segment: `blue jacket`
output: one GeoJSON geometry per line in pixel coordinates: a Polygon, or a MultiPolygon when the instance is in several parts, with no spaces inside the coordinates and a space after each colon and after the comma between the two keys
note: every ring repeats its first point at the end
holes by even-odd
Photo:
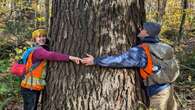
{"type": "MultiPolygon", "coordinates": [[[[128,49],[128,51],[124,52],[124,53],[112,56],[107,56],[99,57],[95,58],[94,63],[94,64],[105,67],[119,67],[130,68],[135,67],[142,68],[146,66],[147,62],[147,57],[143,48],[140,48],[139,45],[143,43],[158,43],[159,41],[160,40],[154,37],[148,36],[143,38],[138,44],[133,47],[128,49]]],[[[151,96],[166,88],[170,86],[169,84],[157,84],[147,87],[147,92],[149,96],[151,96]]]]}

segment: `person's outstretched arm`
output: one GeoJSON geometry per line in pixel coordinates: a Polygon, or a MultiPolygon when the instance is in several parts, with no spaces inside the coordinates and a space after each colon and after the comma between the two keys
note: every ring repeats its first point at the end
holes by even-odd
{"type": "Polygon", "coordinates": [[[34,51],[33,56],[34,58],[39,60],[43,59],[53,61],[67,61],[71,60],[78,64],[79,64],[79,62],[80,58],[68,55],[69,54],[64,54],[52,51],[48,51],[45,49],[41,47],[38,48],[34,51]]]}
{"type": "Polygon", "coordinates": [[[112,56],[108,56],[98,57],[94,58],[93,56],[89,55],[87,55],[88,57],[82,59],[82,63],[86,65],[97,65],[105,67],[145,67],[146,63],[147,63],[147,59],[145,53],[143,49],[139,47],[133,47],[135,48],[130,48],[128,51],[118,55],[112,56]]]}

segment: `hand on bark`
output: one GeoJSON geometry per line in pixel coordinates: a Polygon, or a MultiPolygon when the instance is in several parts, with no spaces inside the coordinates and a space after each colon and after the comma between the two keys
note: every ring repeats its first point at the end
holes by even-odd
{"type": "Polygon", "coordinates": [[[81,63],[87,65],[87,66],[90,65],[94,65],[94,57],[92,55],[88,54],[85,55],[88,57],[82,58],[81,63]]]}
{"type": "Polygon", "coordinates": [[[69,56],[69,59],[77,64],[80,64],[81,58],[72,56],[69,56]]]}

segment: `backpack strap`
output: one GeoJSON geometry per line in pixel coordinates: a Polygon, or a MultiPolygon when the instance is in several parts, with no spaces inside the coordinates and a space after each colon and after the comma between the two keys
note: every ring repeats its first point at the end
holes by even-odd
{"type": "Polygon", "coordinates": [[[33,48],[28,48],[23,54],[21,59],[22,59],[23,64],[26,64],[28,58],[31,52],[32,52],[38,47],[31,47],[33,48]]]}
{"type": "Polygon", "coordinates": [[[31,72],[42,62],[40,61],[39,61],[34,64],[32,64],[31,68],[26,72],[31,72]]]}
{"type": "MultiPolygon", "coordinates": [[[[30,48],[24,52],[23,57],[22,55],[22,60],[24,64],[26,64],[28,59],[28,58],[32,58],[33,51],[38,47],[32,47],[34,48],[30,48]]],[[[38,67],[41,62],[42,61],[39,61],[33,64],[32,65],[29,69],[28,67],[28,71],[27,69],[26,73],[30,73],[31,83],[31,88],[33,83],[33,78],[32,71],[37,67],[38,67]]],[[[23,79],[25,75],[26,74],[24,74],[23,79]]],[[[32,63],[32,62],[31,61],[31,63],[32,63]]],[[[31,89],[32,91],[32,88],[31,89]]]]}
{"type": "Polygon", "coordinates": [[[153,74],[153,68],[152,70],[153,66],[152,58],[148,44],[144,43],[140,45],[138,46],[142,48],[143,48],[145,52],[147,59],[147,63],[145,67],[144,68],[140,68],[140,73],[141,77],[145,80],[146,79],[151,75],[153,74]]]}

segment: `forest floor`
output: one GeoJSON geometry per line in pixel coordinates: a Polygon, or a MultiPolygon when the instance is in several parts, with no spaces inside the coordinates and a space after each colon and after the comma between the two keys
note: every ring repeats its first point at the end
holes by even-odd
{"type": "Polygon", "coordinates": [[[178,86],[179,85],[175,86],[175,91],[176,91],[175,93],[176,99],[180,107],[180,109],[178,110],[195,110],[195,87],[194,89],[195,85],[186,85],[180,86],[182,85],[178,86]]]}

